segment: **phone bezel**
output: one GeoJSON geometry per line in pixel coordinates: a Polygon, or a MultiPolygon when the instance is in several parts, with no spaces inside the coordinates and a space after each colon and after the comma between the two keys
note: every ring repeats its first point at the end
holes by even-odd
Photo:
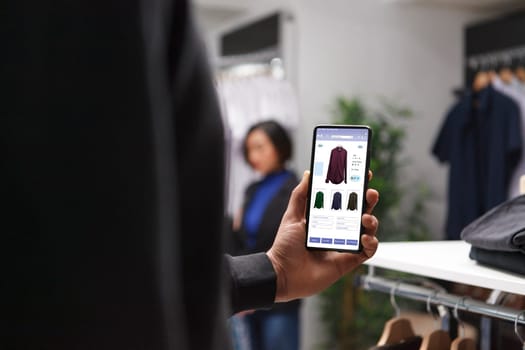
{"type": "Polygon", "coordinates": [[[358,242],[358,249],[355,250],[351,249],[342,249],[323,247],[314,247],[308,246],[309,235],[308,233],[310,213],[312,209],[312,188],[313,182],[312,180],[316,146],[317,129],[364,129],[368,130],[368,134],[365,167],[363,193],[361,194],[362,202],[360,207],[361,213],[361,217],[366,211],[367,204],[366,201],[366,192],[368,188],[369,179],[368,172],[369,174],[371,152],[372,130],[368,125],[353,125],[331,124],[321,124],[314,127],[313,131],[312,140],[310,166],[310,177],[308,186],[307,203],[305,216],[306,220],[305,233],[306,234],[305,241],[305,245],[308,250],[333,251],[353,253],[360,253],[362,250],[362,242],[361,237],[365,229],[361,223],[360,228],[360,232],[358,242]]]}

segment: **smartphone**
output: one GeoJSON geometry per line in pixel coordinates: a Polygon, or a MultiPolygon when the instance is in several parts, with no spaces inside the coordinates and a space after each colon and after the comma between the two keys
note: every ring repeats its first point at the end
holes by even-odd
{"type": "Polygon", "coordinates": [[[361,223],[361,218],[366,208],[366,190],[368,186],[368,177],[372,131],[370,127],[363,125],[319,125],[314,128],[313,134],[309,189],[308,190],[306,217],[306,248],[311,249],[330,250],[359,253],[362,249],[361,236],[364,230],[361,223]]]}

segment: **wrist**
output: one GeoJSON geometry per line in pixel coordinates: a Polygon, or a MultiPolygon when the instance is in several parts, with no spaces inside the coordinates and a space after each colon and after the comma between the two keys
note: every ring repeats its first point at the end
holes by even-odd
{"type": "Polygon", "coordinates": [[[287,301],[286,294],[286,282],[285,273],[283,268],[279,261],[274,252],[271,249],[266,253],[274,269],[276,276],[276,285],[275,302],[282,302],[287,301]]]}

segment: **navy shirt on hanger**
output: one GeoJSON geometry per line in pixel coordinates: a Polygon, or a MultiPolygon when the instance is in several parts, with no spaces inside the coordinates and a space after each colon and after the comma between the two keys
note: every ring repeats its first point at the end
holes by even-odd
{"type": "Polygon", "coordinates": [[[477,94],[469,93],[453,106],[447,115],[433,147],[432,152],[440,162],[449,162],[448,200],[446,232],[446,239],[460,239],[460,231],[472,221],[493,207],[507,200],[507,190],[511,174],[520,157],[522,141],[519,107],[509,98],[489,86],[477,94]]]}

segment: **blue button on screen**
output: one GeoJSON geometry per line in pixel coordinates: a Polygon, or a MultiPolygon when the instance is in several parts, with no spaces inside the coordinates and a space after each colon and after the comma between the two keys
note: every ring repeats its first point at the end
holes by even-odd
{"type": "Polygon", "coordinates": [[[332,239],[330,238],[323,238],[322,241],[323,244],[332,244],[332,239]]]}
{"type": "Polygon", "coordinates": [[[320,243],[320,238],[318,237],[310,237],[309,241],[312,243],[320,243]]]}
{"type": "Polygon", "coordinates": [[[334,239],[334,243],[337,245],[345,245],[345,239],[334,239]]]}
{"type": "Polygon", "coordinates": [[[358,243],[358,241],[356,240],[355,240],[350,239],[346,240],[346,245],[352,245],[356,246],[358,243]]]}
{"type": "Polygon", "coordinates": [[[354,182],[356,182],[360,181],[360,176],[356,175],[354,175],[350,177],[350,180],[354,182]]]}

